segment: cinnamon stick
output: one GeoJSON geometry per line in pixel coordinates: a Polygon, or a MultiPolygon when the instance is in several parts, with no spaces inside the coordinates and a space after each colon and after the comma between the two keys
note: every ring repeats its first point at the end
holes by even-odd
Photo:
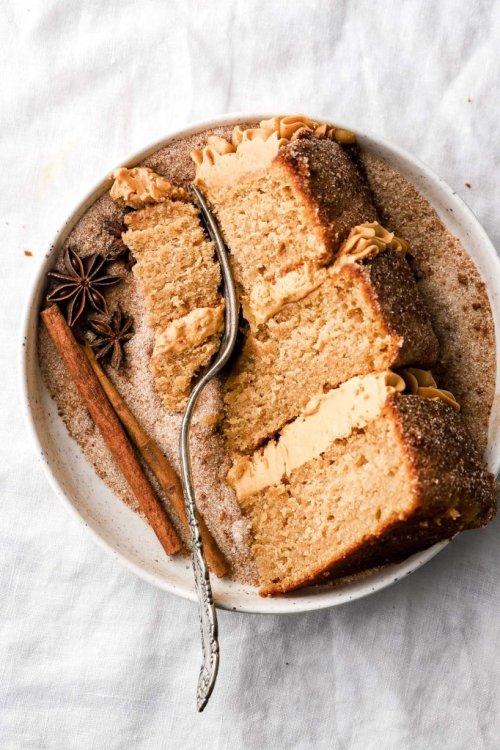
{"type": "MultiPolygon", "coordinates": [[[[119,392],[99,364],[91,348],[87,345],[84,349],[92,368],[109,400],[126,431],[172,504],[184,527],[189,531],[189,527],[181,483],[175,471],[160,448],[143,429],[129,409],[119,392]]],[[[198,514],[199,525],[203,541],[205,556],[210,569],[217,577],[223,577],[227,571],[227,564],[216,544],[202,517],[198,514]]]]}
{"type": "Polygon", "coordinates": [[[175,555],[182,547],[182,543],[165,510],[159,501],[150,482],[147,477],[125,432],[88,360],[74,336],[56,304],[41,312],[42,319],[55,345],[84,400],[93,420],[99,429],[114,458],[133,492],[160,542],[168,555],[175,555]]]}

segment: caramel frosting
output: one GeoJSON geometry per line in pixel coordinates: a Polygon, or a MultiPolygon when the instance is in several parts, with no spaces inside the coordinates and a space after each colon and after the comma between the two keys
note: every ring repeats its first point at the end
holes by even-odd
{"type": "Polygon", "coordinates": [[[408,243],[387,230],[377,222],[360,224],[350,231],[348,238],[342,244],[339,250],[336,261],[336,266],[338,267],[344,264],[358,262],[367,258],[373,258],[381,252],[387,249],[392,249],[404,255],[408,251],[409,247],[408,243]]]}
{"type": "Polygon", "coordinates": [[[405,392],[416,395],[432,399],[439,399],[452,406],[455,410],[459,411],[461,407],[451,392],[439,388],[430,371],[414,368],[406,368],[399,373],[404,380],[406,385],[405,392]]]}
{"type": "Polygon", "coordinates": [[[236,147],[245,139],[252,139],[256,137],[266,139],[276,132],[278,137],[287,143],[296,138],[299,131],[316,133],[317,128],[321,128],[321,137],[331,137],[334,131],[334,128],[325,124],[321,126],[303,114],[292,115],[277,116],[260,122],[258,128],[243,130],[238,126],[234,128],[231,139],[232,144],[236,147]]]}
{"type": "Polygon", "coordinates": [[[208,137],[206,147],[192,151],[191,156],[196,166],[196,183],[201,186],[207,181],[231,179],[233,181],[243,174],[263,168],[269,165],[277,154],[280,147],[299,137],[304,133],[311,133],[320,138],[330,138],[342,144],[352,144],[356,142],[356,134],[326,123],[318,123],[302,114],[276,116],[260,122],[258,127],[242,130],[239,125],[234,127],[230,141],[217,135],[208,137]]]}
{"type": "Polygon", "coordinates": [[[329,273],[327,269],[319,267],[312,262],[304,261],[292,269],[284,272],[278,276],[262,280],[254,285],[247,300],[243,302],[246,316],[252,326],[257,326],[265,323],[282,309],[286,304],[301,300],[321,285],[325,280],[329,273]]]}
{"type": "Polygon", "coordinates": [[[195,184],[202,187],[227,184],[228,182],[235,183],[244,175],[266,168],[270,165],[277,154],[281,145],[286,142],[278,137],[277,133],[270,133],[266,138],[264,131],[249,137],[245,137],[237,147],[222,138],[212,136],[207,139],[207,144],[203,149],[191,152],[191,157],[197,166],[196,171],[195,184]]]}
{"type": "Polygon", "coordinates": [[[224,327],[224,302],[218,306],[197,308],[180,318],[174,320],[156,337],[154,356],[159,353],[179,353],[199,345],[211,336],[221,332],[224,327]]]}
{"type": "Polygon", "coordinates": [[[404,379],[390,370],[352,378],[336,388],[311,400],[298,418],[284,427],[277,439],[271,441],[251,456],[240,456],[235,459],[227,477],[228,484],[233,487],[239,500],[243,500],[265,488],[279,482],[305,463],[321,455],[333,441],[347,437],[355,429],[363,427],[379,415],[391,394],[404,391],[405,385],[404,379]]]}
{"type": "Polygon", "coordinates": [[[142,208],[146,205],[161,202],[167,199],[190,201],[190,197],[186,191],[173,185],[167,180],[146,167],[137,167],[132,169],[124,168],[119,168],[113,174],[114,181],[110,191],[111,198],[121,206],[126,206],[136,209],[142,208]]]}
{"type": "Polygon", "coordinates": [[[327,123],[319,123],[311,119],[304,115],[299,114],[295,115],[276,116],[267,120],[261,121],[260,128],[274,132],[278,132],[280,137],[289,140],[293,140],[298,137],[304,132],[308,132],[319,138],[329,138],[345,145],[350,145],[356,143],[356,135],[352,132],[327,123]]]}

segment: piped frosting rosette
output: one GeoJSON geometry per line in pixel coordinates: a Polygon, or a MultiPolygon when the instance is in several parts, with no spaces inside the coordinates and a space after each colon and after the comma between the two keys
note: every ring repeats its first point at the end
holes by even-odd
{"type": "Polygon", "coordinates": [[[330,124],[317,122],[304,115],[281,115],[260,121],[259,127],[243,129],[238,125],[234,127],[230,141],[223,137],[213,135],[208,137],[206,146],[192,151],[191,156],[197,168],[197,178],[200,171],[214,165],[220,157],[225,157],[230,154],[238,154],[248,142],[258,141],[267,142],[266,151],[274,156],[280,147],[294,140],[305,133],[310,133],[319,138],[329,138],[344,145],[350,145],[356,143],[356,135],[350,131],[336,127],[330,124]]]}
{"type": "Polygon", "coordinates": [[[405,240],[395,236],[394,234],[383,227],[377,222],[371,222],[362,224],[355,227],[350,232],[348,237],[341,245],[336,261],[338,265],[354,262],[358,262],[365,259],[375,257],[381,252],[390,249],[405,255],[408,250],[410,245],[405,240]]]}

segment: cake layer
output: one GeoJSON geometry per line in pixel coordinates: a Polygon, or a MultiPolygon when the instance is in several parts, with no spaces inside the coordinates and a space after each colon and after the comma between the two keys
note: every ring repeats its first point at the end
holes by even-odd
{"type": "Polygon", "coordinates": [[[175,319],[164,329],[158,329],[151,359],[151,365],[155,380],[157,391],[161,394],[164,405],[174,411],[183,411],[187,395],[191,392],[193,378],[202,368],[208,364],[219,348],[220,336],[224,327],[224,306],[222,302],[218,307],[196,308],[182,318],[175,319]]]}
{"type": "Polygon", "coordinates": [[[186,351],[176,352],[168,351],[160,344],[155,344],[151,362],[151,366],[155,379],[156,389],[162,399],[163,403],[168,410],[180,412],[184,410],[187,398],[191,390],[193,378],[200,370],[208,364],[219,348],[220,335],[209,336],[206,341],[186,351]]]}
{"type": "Polygon", "coordinates": [[[193,204],[176,201],[167,201],[155,206],[145,208],[125,215],[125,222],[130,229],[122,237],[137,261],[133,268],[134,274],[139,281],[146,297],[149,323],[153,328],[163,328],[173,319],[184,316],[197,307],[216,306],[220,301],[219,287],[220,281],[220,269],[214,258],[214,245],[207,238],[200,224],[198,211],[193,204]]]}
{"type": "Polygon", "coordinates": [[[322,284],[331,274],[339,271],[344,265],[366,261],[376,258],[379,254],[390,249],[404,256],[408,249],[408,244],[385,229],[377,222],[362,224],[352,228],[347,239],[341,244],[333,265],[326,267],[318,267],[314,262],[307,260],[282,269],[278,274],[266,274],[254,284],[244,303],[244,312],[252,331],[256,330],[277,314],[285,305],[303,299],[322,284]]]}
{"type": "Polygon", "coordinates": [[[126,214],[124,218],[127,230],[121,237],[132,252],[136,261],[133,272],[143,292],[150,325],[156,335],[151,361],[156,388],[165,406],[172,411],[183,411],[194,377],[208,364],[218,348],[224,321],[224,306],[219,290],[221,279],[219,266],[215,259],[215,249],[202,228],[199,212],[185,191],[172,185],[166,180],[148,169],[138,168],[133,170],[119,169],[110,195],[118,202],[138,209],[126,214]]]}
{"type": "Polygon", "coordinates": [[[358,263],[341,264],[338,272],[335,266],[323,270],[326,280],[300,300],[285,305],[254,333],[250,333],[224,385],[224,412],[222,428],[231,450],[237,452],[251,451],[290,420],[295,418],[313,396],[356,375],[417,363],[429,367],[437,358],[438,346],[428,317],[421,304],[411,272],[405,259],[395,251],[387,250],[374,258],[358,263]]]}
{"type": "Polygon", "coordinates": [[[371,413],[352,423],[350,433],[340,432],[320,454],[285,472],[280,479],[252,494],[241,493],[240,503],[251,520],[254,540],[253,549],[261,579],[261,594],[268,595],[283,593],[307,584],[358,571],[367,567],[405,557],[461,530],[485,525],[494,516],[497,487],[493,477],[485,470],[458,413],[443,400],[395,393],[395,387],[387,386],[385,400],[379,387],[375,398],[371,396],[371,413]]]}

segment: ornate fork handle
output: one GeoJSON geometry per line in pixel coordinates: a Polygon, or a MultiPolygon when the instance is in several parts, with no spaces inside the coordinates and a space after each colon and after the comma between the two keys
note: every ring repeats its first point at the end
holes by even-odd
{"type": "Polygon", "coordinates": [[[224,333],[218,353],[210,368],[193,388],[186,407],[182,421],[180,438],[181,474],[192,545],[192,563],[198,600],[203,654],[203,661],[198,681],[197,692],[197,708],[201,713],[206,705],[213,690],[218,672],[219,658],[218,626],[208,567],[205,559],[202,539],[198,522],[192,476],[189,442],[189,431],[193,412],[200,393],[209,381],[222,369],[229,359],[235,345],[238,331],[238,301],[231,272],[226,248],[214,219],[203,196],[195,185],[191,185],[191,189],[197,199],[209,233],[215,244],[223,279],[225,303],[225,324],[224,333]]]}

